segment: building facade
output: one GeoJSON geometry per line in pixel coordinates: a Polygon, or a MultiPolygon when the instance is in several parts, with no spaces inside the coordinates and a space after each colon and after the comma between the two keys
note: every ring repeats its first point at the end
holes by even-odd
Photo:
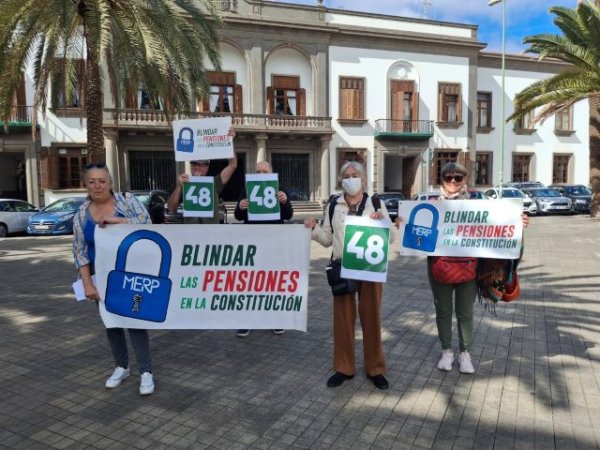
{"type": "MultiPolygon", "coordinates": [[[[192,118],[231,115],[236,133],[235,146],[239,167],[223,194],[225,200],[237,200],[247,171],[252,173],[256,161],[270,160],[293,201],[323,201],[339,189],[338,170],[346,160],[357,160],[366,164],[370,192],[398,191],[408,196],[439,184],[439,170],[446,161],[459,161],[469,166],[472,186],[489,186],[508,181],[529,180],[589,184],[588,105],[582,102],[535,127],[528,118],[518,124],[505,123],[505,146],[501,148],[500,102],[504,94],[507,116],[512,112],[512,98],[525,86],[564,70],[565,64],[541,62],[522,56],[508,56],[504,93],[501,88],[500,56],[483,52],[485,45],[477,40],[477,26],[330,9],[318,2],[312,7],[257,0],[223,0],[224,26],[219,30],[222,67],[218,73],[207,63],[211,87],[210,98],[197,101],[196,109],[179,117],[192,118]]],[[[0,188],[39,205],[82,190],[81,169],[87,160],[83,91],[68,95],[55,91],[53,103],[41,123],[34,142],[30,132],[4,135],[0,161],[10,181],[0,188]],[[21,160],[22,172],[16,169],[21,160]]],[[[142,83],[136,93],[128,93],[118,105],[106,91],[104,117],[106,161],[111,169],[117,190],[150,189],[171,189],[185,164],[174,162],[172,131],[159,103],[153,105],[142,83]]],[[[26,73],[18,106],[32,104],[30,74],[26,73]]],[[[227,161],[215,161],[210,168],[215,175],[227,161]]]]}

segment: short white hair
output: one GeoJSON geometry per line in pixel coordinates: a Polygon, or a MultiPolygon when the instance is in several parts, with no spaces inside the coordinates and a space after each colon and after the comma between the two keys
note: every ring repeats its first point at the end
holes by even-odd
{"type": "Polygon", "coordinates": [[[356,161],[348,161],[343,164],[341,168],[340,167],[339,177],[340,183],[343,178],[346,171],[351,167],[358,173],[363,180],[367,179],[366,178],[366,175],[365,170],[362,164],[356,161]]]}

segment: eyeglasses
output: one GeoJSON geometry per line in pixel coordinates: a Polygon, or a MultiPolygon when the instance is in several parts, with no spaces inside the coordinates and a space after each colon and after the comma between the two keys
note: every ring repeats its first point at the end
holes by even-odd
{"type": "Polygon", "coordinates": [[[189,165],[194,166],[209,166],[209,163],[207,162],[200,162],[194,161],[189,163],[191,164],[189,165]]]}
{"type": "Polygon", "coordinates": [[[458,183],[462,182],[464,178],[464,176],[462,175],[447,175],[443,177],[444,182],[449,183],[453,181],[453,180],[458,183]]]}
{"type": "Polygon", "coordinates": [[[84,170],[96,169],[100,169],[105,168],[107,167],[105,163],[89,163],[91,164],[87,164],[84,166],[84,170]]]}

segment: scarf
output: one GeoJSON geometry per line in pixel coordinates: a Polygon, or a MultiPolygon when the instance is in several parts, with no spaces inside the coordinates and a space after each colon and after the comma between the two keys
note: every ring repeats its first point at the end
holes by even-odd
{"type": "Polygon", "coordinates": [[[448,200],[453,199],[462,200],[469,199],[469,196],[467,191],[467,187],[465,184],[457,193],[453,194],[450,194],[445,190],[443,184],[441,187],[440,185],[441,198],[448,200]]]}

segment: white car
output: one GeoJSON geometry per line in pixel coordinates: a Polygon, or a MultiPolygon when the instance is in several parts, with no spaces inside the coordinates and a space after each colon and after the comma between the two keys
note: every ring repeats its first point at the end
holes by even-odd
{"type": "MultiPolygon", "coordinates": [[[[507,187],[503,188],[501,193],[503,198],[518,198],[523,200],[523,212],[529,215],[533,215],[538,213],[538,206],[536,202],[526,195],[519,189],[507,187]]],[[[487,198],[491,199],[495,199],[500,198],[500,188],[493,188],[485,191],[484,194],[487,198]]]]}
{"type": "Polygon", "coordinates": [[[29,222],[29,217],[40,211],[39,209],[32,205],[22,200],[16,199],[0,199],[0,237],[4,237],[9,234],[27,231],[26,230],[29,222]]]}

